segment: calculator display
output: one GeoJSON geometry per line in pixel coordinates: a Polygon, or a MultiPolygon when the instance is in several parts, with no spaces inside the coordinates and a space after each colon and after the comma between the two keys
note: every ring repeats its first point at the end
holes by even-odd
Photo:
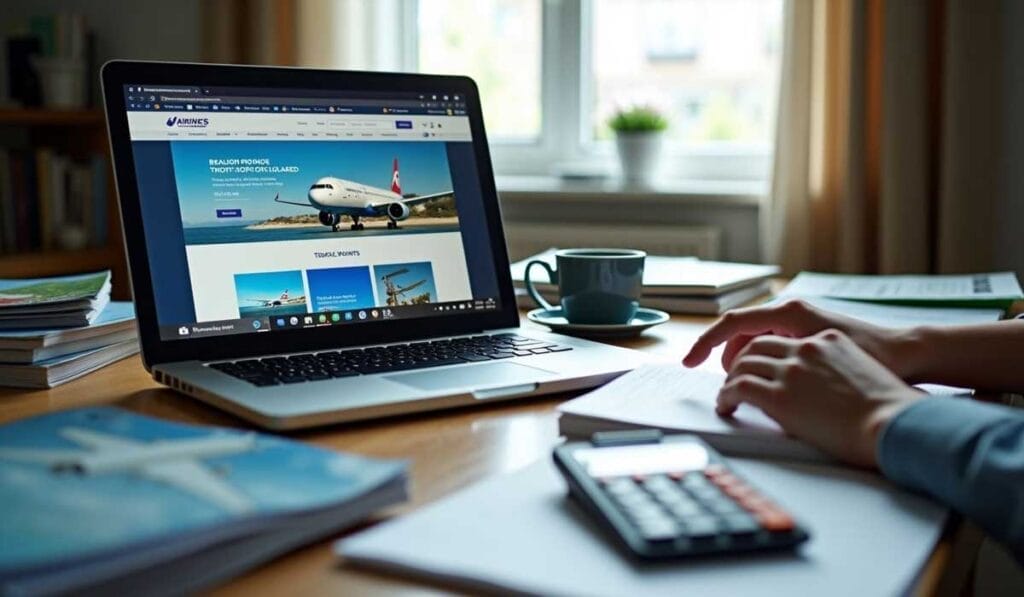
{"type": "Polygon", "coordinates": [[[587,471],[590,476],[600,478],[628,475],[641,475],[702,470],[709,464],[709,453],[703,446],[694,442],[674,442],[670,443],[582,449],[574,451],[573,456],[587,471]]]}

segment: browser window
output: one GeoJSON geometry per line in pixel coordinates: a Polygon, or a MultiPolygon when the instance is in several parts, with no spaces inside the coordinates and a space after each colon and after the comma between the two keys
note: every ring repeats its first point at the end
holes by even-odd
{"type": "Polygon", "coordinates": [[[443,90],[389,94],[345,92],[344,96],[324,97],[324,91],[244,88],[164,87],[141,84],[124,86],[140,199],[161,338],[171,339],[367,323],[383,320],[448,315],[498,308],[498,291],[465,99],[443,90]]]}

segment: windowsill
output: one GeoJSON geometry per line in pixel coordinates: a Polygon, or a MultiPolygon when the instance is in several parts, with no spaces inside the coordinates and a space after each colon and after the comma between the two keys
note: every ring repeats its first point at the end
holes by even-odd
{"type": "Polygon", "coordinates": [[[632,185],[616,178],[585,180],[575,180],[548,176],[500,175],[495,177],[498,193],[504,199],[550,198],[554,196],[569,200],[574,198],[599,199],[641,198],[659,202],[663,201],[697,203],[713,203],[717,205],[758,206],[768,191],[768,184],[763,181],[691,180],[676,180],[661,182],[651,187],[632,185]]]}

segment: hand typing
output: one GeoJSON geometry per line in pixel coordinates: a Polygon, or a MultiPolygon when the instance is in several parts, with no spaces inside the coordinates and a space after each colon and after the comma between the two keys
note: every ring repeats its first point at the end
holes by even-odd
{"type": "Polygon", "coordinates": [[[834,329],[843,333],[870,355],[898,376],[905,379],[914,375],[917,365],[914,352],[904,331],[878,327],[859,320],[819,309],[798,299],[769,306],[735,310],[728,312],[705,332],[695,343],[683,360],[685,366],[694,367],[705,361],[715,346],[726,343],[722,358],[723,368],[728,371],[739,353],[755,338],[763,334],[792,338],[808,337],[827,329],[834,329]]]}

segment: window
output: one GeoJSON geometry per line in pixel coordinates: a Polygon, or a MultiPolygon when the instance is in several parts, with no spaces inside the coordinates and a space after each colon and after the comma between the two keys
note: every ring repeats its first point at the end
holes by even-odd
{"type": "Polygon", "coordinates": [[[542,0],[421,0],[417,22],[418,59],[417,70],[430,73],[471,75],[478,84],[487,119],[488,134],[498,139],[525,141],[538,139],[541,132],[541,40],[542,0]]]}
{"type": "Polygon", "coordinates": [[[551,174],[554,168],[578,162],[614,169],[615,155],[606,121],[615,107],[637,103],[652,104],[664,110],[671,120],[666,154],[676,178],[735,179],[766,179],[773,137],[781,49],[783,0],[396,0],[402,31],[399,67],[424,72],[469,74],[479,84],[496,170],[502,174],[551,174]]]}
{"type": "Polygon", "coordinates": [[[589,139],[608,139],[612,136],[606,125],[608,115],[618,106],[634,103],[652,103],[670,115],[669,140],[682,144],[733,142],[768,144],[773,133],[775,98],[780,50],[781,4],[780,0],[594,0],[591,23],[591,60],[588,66],[592,88],[589,139]]]}

